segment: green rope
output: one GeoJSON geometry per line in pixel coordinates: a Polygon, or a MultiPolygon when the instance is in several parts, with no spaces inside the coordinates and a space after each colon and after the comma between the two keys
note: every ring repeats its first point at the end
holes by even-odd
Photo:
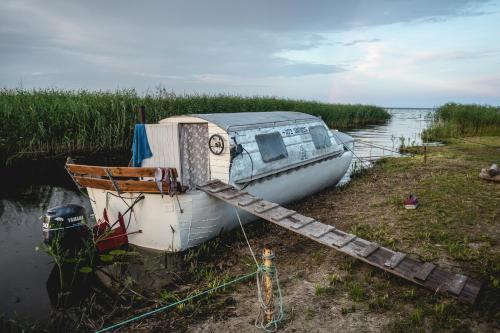
{"type": "Polygon", "coordinates": [[[273,320],[265,324],[263,323],[262,312],[260,314],[255,323],[256,327],[266,332],[275,332],[277,329],[280,322],[284,320],[284,314],[283,297],[281,287],[279,281],[277,269],[273,261],[272,267],[267,267],[260,265],[258,272],[268,273],[271,274],[272,279],[274,284],[276,284],[276,288],[278,300],[279,300],[278,305],[279,309],[277,315],[273,316],[273,320]]]}
{"type": "Polygon", "coordinates": [[[222,284],[213,288],[204,291],[198,294],[190,296],[182,300],[177,301],[156,309],[131,318],[104,328],[97,331],[94,333],[100,333],[115,329],[135,321],[146,317],[151,315],[168,309],[173,307],[187,302],[199,297],[213,292],[217,290],[246,279],[257,274],[258,270],[257,271],[241,276],[231,281],[222,284]]]}

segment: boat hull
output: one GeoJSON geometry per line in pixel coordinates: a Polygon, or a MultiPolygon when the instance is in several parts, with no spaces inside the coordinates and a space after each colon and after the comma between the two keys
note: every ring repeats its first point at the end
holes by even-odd
{"type": "MultiPolygon", "coordinates": [[[[172,252],[182,251],[200,244],[215,237],[221,233],[239,227],[235,208],[200,191],[194,190],[181,195],[172,197],[168,195],[142,193],[146,197],[134,205],[132,211],[123,215],[129,236],[129,242],[134,245],[149,249],[172,252]]],[[[284,204],[301,199],[338,183],[348,169],[352,159],[352,152],[345,152],[338,157],[321,160],[250,182],[244,189],[251,194],[279,204],[284,204]]],[[[111,223],[118,218],[118,213],[126,212],[140,194],[136,193],[122,193],[120,198],[116,192],[92,188],[87,188],[94,213],[97,219],[101,218],[106,208],[111,223]]],[[[237,210],[242,222],[247,223],[258,218],[241,210],[237,210]]],[[[232,184],[236,187],[241,188],[241,184],[232,184]]]]}

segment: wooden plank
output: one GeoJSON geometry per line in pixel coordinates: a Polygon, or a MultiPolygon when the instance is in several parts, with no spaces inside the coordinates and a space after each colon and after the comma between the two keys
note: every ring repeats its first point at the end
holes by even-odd
{"type": "Polygon", "coordinates": [[[246,198],[245,198],[240,201],[238,201],[238,205],[242,207],[248,206],[256,202],[260,201],[264,200],[263,199],[250,196],[246,198]]]}
{"type": "Polygon", "coordinates": [[[108,177],[106,170],[107,168],[113,177],[154,177],[157,168],[150,167],[146,168],[138,167],[112,167],[94,166],[86,165],[70,164],[66,164],[67,170],[74,174],[94,176],[97,177],[108,177]]]}
{"type": "Polygon", "coordinates": [[[452,280],[448,283],[448,291],[457,296],[459,295],[464,287],[468,277],[461,274],[455,274],[455,275],[452,280]]]}
{"type": "MultiPolygon", "coordinates": [[[[393,268],[389,267],[390,270],[393,271],[397,272],[398,275],[403,277],[406,279],[414,281],[413,277],[420,266],[420,262],[412,258],[408,257],[408,255],[403,253],[406,256],[393,268]]],[[[393,254],[391,254],[390,258],[386,260],[386,261],[390,260],[393,256],[393,254]]],[[[395,252],[390,251],[393,253],[395,252]]]]}
{"type": "Polygon", "coordinates": [[[222,185],[217,187],[209,188],[209,191],[212,193],[217,193],[225,191],[232,188],[232,186],[228,185],[222,185]]]}
{"type": "Polygon", "coordinates": [[[105,179],[93,178],[78,176],[74,176],[74,180],[82,187],[87,187],[114,191],[113,185],[109,179],[105,179]]]}
{"type": "Polygon", "coordinates": [[[319,236],[323,236],[327,233],[331,231],[333,227],[330,225],[324,224],[320,222],[316,221],[314,221],[314,222],[299,230],[299,233],[306,235],[310,237],[319,238],[319,236]]]}
{"type": "Polygon", "coordinates": [[[76,174],[84,174],[94,176],[107,176],[107,174],[103,167],[99,166],[80,165],[74,164],[66,164],[66,167],[69,172],[76,174]]]}
{"type": "Polygon", "coordinates": [[[309,235],[315,238],[320,238],[335,229],[333,226],[320,223],[322,225],[315,230],[316,231],[310,232],[309,231],[309,235]]]}
{"type": "Polygon", "coordinates": [[[291,225],[291,229],[292,228],[296,230],[300,229],[316,221],[315,220],[315,219],[298,214],[296,214],[289,217],[289,220],[294,223],[291,225]]]}
{"type": "Polygon", "coordinates": [[[108,167],[107,169],[109,170],[113,177],[154,177],[156,172],[157,168],[152,168],[132,167],[108,167]]]}
{"type": "Polygon", "coordinates": [[[274,221],[280,221],[284,219],[292,216],[296,214],[296,212],[292,210],[288,210],[288,211],[283,212],[275,214],[276,215],[271,216],[271,219],[274,221]]]}
{"type": "Polygon", "coordinates": [[[225,192],[222,196],[226,199],[231,200],[244,195],[248,193],[247,192],[239,191],[236,192],[231,194],[225,194],[225,192]]]}
{"type": "Polygon", "coordinates": [[[211,180],[203,184],[199,185],[199,187],[207,187],[214,184],[220,183],[222,182],[218,179],[213,179],[215,180],[211,180]]]}
{"type": "MultiPolygon", "coordinates": [[[[160,193],[156,182],[152,181],[124,180],[115,180],[115,181],[122,192],[126,192],[133,193],[131,192],[152,193],[160,193]]],[[[101,189],[105,190],[116,191],[110,179],[104,179],[85,177],[79,176],[75,176],[74,179],[80,186],[101,189]]],[[[163,193],[168,193],[168,183],[163,182],[163,193]]]]}
{"type": "Polygon", "coordinates": [[[237,190],[233,188],[231,188],[225,191],[221,194],[223,199],[229,199],[227,198],[235,194],[242,193],[237,190]]]}
{"type": "Polygon", "coordinates": [[[320,222],[316,221],[313,221],[315,222],[309,224],[301,229],[297,231],[300,234],[307,236],[311,238],[313,237],[312,234],[315,234],[320,233],[325,229],[321,228],[325,225],[320,222]]]}
{"type": "Polygon", "coordinates": [[[394,252],[389,249],[385,248],[381,245],[378,249],[369,256],[365,258],[361,257],[364,261],[369,263],[370,264],[392,273],[397,273],[397,271],[391,270],[384,266],[384,263],[391,258],[394,252]]]}
{"type": "Polygon", "coordinates": [[[342,247],[341,250],[346,253],[357,258],[365,258],[360,255],[360,254],[364,252],[371,244],[371,242],[360,238],[356,237],[342,247]]]}
{"type": "Polygon", "coordinates": [[[420,269],[414,276],[414,278],[420,280],[425,281],[431,272],[435,269],[436,265],[434,265],[433,263],[425,262],[420,269]]]}
{"type": "Polygon", "coordinates": [[[361,251],[358,251],[357,254],[362,257],[365,258],[369,256],[374,252],[379,249],[380,246],[376,243],[371,243],[361,251]]]}
{"type": "MultiPolygon", "coordinates": [[[[272,219],[278,217],[281,215],[291,212],[291,210],[290,210],[278,205],[278,206],[273,209],[266,211],[260,214],[260,215],[264,216],[264,218],[271,221],[271,222],[275,222],[279,221],[277,220],[272,219]]],[[[257,214],[259,213],[255,212],[253,213],[257,214]]]]}
{"type": "Polygon", "coordinates": [[[406,254],[404,253],[399,252],[395,252],[393,256],[388,260],[383,265],[392,269],[396,268],[406,256],[406,254]]]}
{"type": "Polygon", "coordinates": [[[470,279],[468,279],[462,291],[458,297],[459,300],[466,303],[473,304],[479,294],[481,287],[481,283],[470,279]]]}
{"type": "MultiPolygon", "coordinates": [[[[122,181],[118,180],[117,183],[122,192],[139,192],[156,193],[160,193],[158,186],[156,182],[150,181],[146,181],[126,180],[122,181]]],[[[164,193],[169,193],[169,183],[163,182],[162,188],[164,193]]]]}
{"type": "Polygon", "coordinates": [[[259,202],[259,203],[258,207],[254,209],[255,212],[259,214],[261,214],[269,211],[277,207],[279,207],[279,204],[273,203],[266,201],[262,201],[264,202],[259,202]]]}
{"type": "Polygon", "coordinates": [[[355,235],[349,234],[345,234],[345,236],[341,238],[337,241],[332,242],[332,245],[334,245],[340,248],[344,247],[345,246],[357,238],[355,235]]]}

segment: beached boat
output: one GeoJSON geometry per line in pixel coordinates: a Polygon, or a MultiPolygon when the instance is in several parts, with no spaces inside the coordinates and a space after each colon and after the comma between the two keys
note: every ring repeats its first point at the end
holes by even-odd
{"type": "MultiPolygon", "coordinates": [[[[305,113],[281,112],[268,112],[200,114],[168,117],[157,124],[138,124],[135,129],[133,167],[110,167],[81,165],[70,162],[66,165],[67,170],[79,186],[87,189],[96,220],[114,227],[121,216],[119,227],[125,229],[130,243],[144,248],[176,252],[193,247],[239,225],[235,208],[198,190],[199,186],[218,180],[244,190],[253,195],[278,204],[283,204],[306,197],[327,187],[337,184],[347,171],[352,160],[354,140],[346,134],[328,128],[320,118],[305,113]]],[[[241,210],[237,210],[243,223],[255,220],[255,216],[241,210]]]]}

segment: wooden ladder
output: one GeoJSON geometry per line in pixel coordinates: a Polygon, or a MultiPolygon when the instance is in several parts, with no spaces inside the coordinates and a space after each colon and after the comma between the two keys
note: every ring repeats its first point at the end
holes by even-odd
{"type": "Polygon", "coordinates": [[[480,283],[461,274],[454,274],[446,271],[429,262],[421,262],[412,258],[401,252],[397,252],[338,229],[333,226],[322,223],[276,204],[254,196],[244,191],[240,191],[232,186],[217,180],[213,180],[196,188],[233,206],[327,246],[410,281],[437,292],[446,293],[451,295],[464,303],[473,304],[477,297],[481,287],[480,283]]]}

